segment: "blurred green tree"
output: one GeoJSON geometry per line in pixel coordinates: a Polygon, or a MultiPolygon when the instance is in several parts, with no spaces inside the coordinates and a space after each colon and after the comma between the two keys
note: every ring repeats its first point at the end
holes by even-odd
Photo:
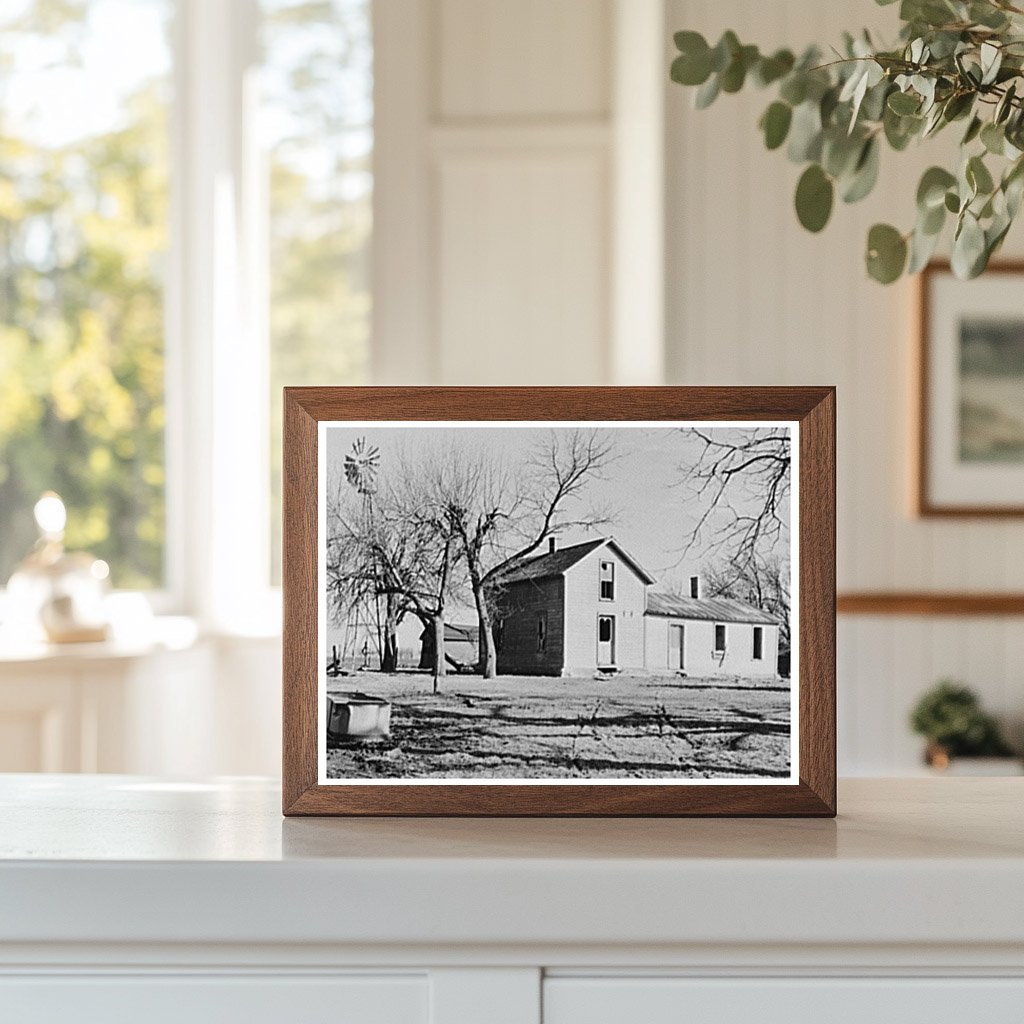
{"type": "Polygon", "coordinates": [[[67,125],[40,104],[61,104],[88,67],[87,43],[93,4],[32,0],[0,22],[0,584],[36,537],[30,509],[43,490],[58,490],[69,508],[68,547],[89,549],[109,562],[115,586],[155,587],[163,581],[164,513],[164,413],[163,298],[159,267],[166,248],[168,76],[157,71],[135,82],[110,125],[67,125]]]}

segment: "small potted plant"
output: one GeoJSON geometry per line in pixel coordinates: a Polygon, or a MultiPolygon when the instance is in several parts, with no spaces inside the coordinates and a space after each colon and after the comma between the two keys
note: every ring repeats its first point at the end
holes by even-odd
{"type": "Polygon", "coordinates": [[[925,761],[934,769],[942,771],[953,769],[961,774],[1019,774],[1020,764],[992,716],[983,711],[975,693],[969,688],[950,680],[943,680],[923,695],[911,714],[910,723],[916,733],[926,738],[925,761]],[[963,765],[964,758],[973,760],[970,765],[963,765]]]}

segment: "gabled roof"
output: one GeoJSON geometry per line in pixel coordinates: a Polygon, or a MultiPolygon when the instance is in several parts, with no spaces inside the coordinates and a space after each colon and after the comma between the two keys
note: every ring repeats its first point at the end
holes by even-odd
{"type": "Polygon", "coordinates": [[[546,579],[562,575],[569,569],[595,550],[606,545],[615,549],[623,560],[629,564],[645,583],[652,584],[656,581],[614,538],[602,537],[593,540],[559,549],[553,552],[531,557],[511,566],[498,576],[498,582],[503,584],[533,580],[546,579]]]}
{"type": "Polygon", "coordinates": [[[686,619],[732,623],[778,625],[778,621],[771,614],[735,599],[718,597],[712,598],[692,598],[653,592],[647,594],[647,605],[646,614],[651,615],[686,619]]]}

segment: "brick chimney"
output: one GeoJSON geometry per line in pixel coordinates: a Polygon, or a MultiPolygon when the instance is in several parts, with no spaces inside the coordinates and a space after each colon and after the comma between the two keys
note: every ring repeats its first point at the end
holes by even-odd
{"type": "Polygon", "coordinates": [[[701,598],[702,594],[701,579],[699,575],[694,575],[690,577],[690,597],[696,599],[701,598]]]}
{"type": "Polygon", "coordinates": [[[556,550],[557,542],[555,537],[551,536],[549,539],[549,554],[554,554],[556,550]]]}

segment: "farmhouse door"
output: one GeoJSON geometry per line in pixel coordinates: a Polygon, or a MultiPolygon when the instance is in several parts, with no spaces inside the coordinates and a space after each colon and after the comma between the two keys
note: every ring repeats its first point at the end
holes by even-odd
{"type": "Polygon", "coordinates": [[[599,667],[615,665],[615,616],[598,616],[598,623],[597,663],[599,667]]]}
{"type": "Polygon", "coordinates": [[[673,669],[685,670],[685,626],[680,624],[671,624],[669,628],[669,667],[673,669]]]}

